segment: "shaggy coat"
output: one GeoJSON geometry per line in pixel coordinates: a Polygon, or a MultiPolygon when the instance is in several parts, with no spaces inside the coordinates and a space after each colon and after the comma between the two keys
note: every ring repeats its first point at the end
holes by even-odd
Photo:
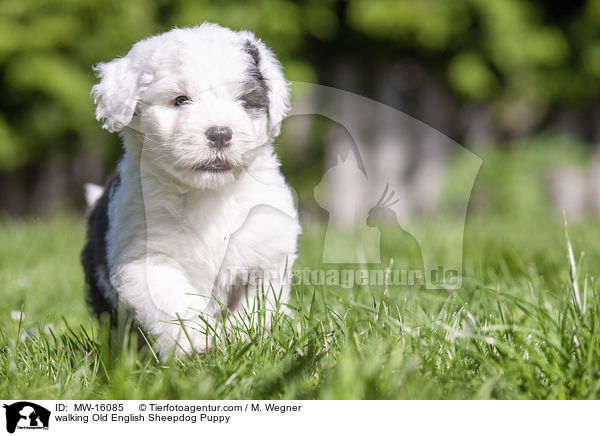
{"type": "Polygon", "coordinates": [[[178,354],[206,353],[211,343],[207,328],[223,331],[226,312],[255,316],[258,301],[268,311],[289,300],[290,270],[296,258],[297,240],[301,231],[292,194],[281,173],[272,143],[289,108],[289,91],[280,64],[264,43],[248,32],[234,32],[211,23],[193,28],[178,29],[137,42],[126,56],[97,66],[100,82],[91,90],[97,105],[96,116],[106,130],[120,133],[125,151],[115,173],[98,198],[88,198],[92,205],[88,221],[88,240],[82,255],[91,306],[98,314],[126,309],[144,329],[155,337],[162,355],[174,349],[178,354]]]}

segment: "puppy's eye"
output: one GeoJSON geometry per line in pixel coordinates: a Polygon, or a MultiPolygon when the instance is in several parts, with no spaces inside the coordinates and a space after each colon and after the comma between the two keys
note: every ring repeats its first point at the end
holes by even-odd
{"type": "Polygon", "coordinates": [[[174,105],[176,106],[180,106],[190,101],[189,97],[188,97],[184,95],[181,95],[175,98],[174,105]]]}

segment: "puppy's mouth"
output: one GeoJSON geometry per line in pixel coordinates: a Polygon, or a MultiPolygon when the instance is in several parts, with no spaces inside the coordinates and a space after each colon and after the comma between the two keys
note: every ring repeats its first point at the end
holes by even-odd
{"type": "Polygon", "coordinates": [[[232,169],[232,165],[224,159],[218,157],[213,160],[209,162],[198,164],[192,168],[196,171],[203,171],[220,172],[227,171],[232,169]]]}

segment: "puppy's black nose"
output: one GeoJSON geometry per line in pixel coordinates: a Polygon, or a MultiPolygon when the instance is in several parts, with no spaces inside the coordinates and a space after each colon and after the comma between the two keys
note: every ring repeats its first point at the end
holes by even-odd
{"type": "Polygon", "coordinates": [[[210,145],[218,148],[227,147],[230,143],[232,136],[232,130],[227,127],[217,126],[213,126],[204,131],[210,145]]]}

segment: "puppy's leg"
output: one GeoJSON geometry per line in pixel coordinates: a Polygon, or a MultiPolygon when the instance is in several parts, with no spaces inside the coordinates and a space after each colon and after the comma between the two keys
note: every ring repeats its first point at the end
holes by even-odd
{"type": "Polygon", "coordinates": [[[290,255],[292,261],[283,260],[280,265],[270,270],[258,270],[250,272],[245,278],[241,277],[231,293],[236,298],[230,300],[229,308],[232,313],[229,323],[233,324],[241,322],[246,325],[250,324],[253,329],[261,330],[266,333],[270,328],[273,318],[282,314],[290,314],[288,304],[291,292],[291,275],[289,269],[293,263],[295,256],[290,255]]]}
{"type": "Polygon", "coordinates": [[[162,256],[155,256],[129,263],[120,269],[113,279],[119,291],[119,297],[134,313],[137,320],[156,338],[159,348],[159,353],[163,356],[174,350],[177,355],[205,354],[210,349],[210,331],[214,326],[218,313],[206,313],[205,310],[212,310],[209,291],[196,289],[190,283],[181,268],[169,259],[162,256]]]}
{"type": "Polygon", "coordinates": [[[296,218],[268,205],[260,205],[251,210],[242,226],[231,236],[220,275],[230,277],[228,283],[230,291],[227,300],[227,305],[233,316],[228,325],[237,321],[251,322],[253,326],[270,327],[272,317],[278,312],[289,313],[287,306],[290,297],[291,269],[296,258],[296,249],[299,226],[296,218]]]}

